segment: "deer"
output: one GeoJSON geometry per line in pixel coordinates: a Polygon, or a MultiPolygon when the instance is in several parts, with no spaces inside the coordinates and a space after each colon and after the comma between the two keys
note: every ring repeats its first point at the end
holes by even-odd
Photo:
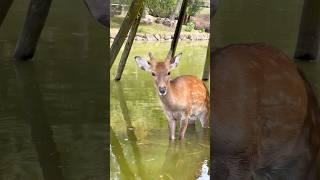
{"type": "Polygon", "coordinates": [[[140,56],[135,56],[134,58],[139,68],[147,72],[151,73],[157,93],[159,96],[163,111],[168,121],[169,135],[170,140],[175,140],[176,121],[180,120],[179,137],[180,140],[184,139],[185,133],[188,127],[188,123],[199,119],[203,128],[209,128],[209,114],[210,107],[209,103],[210,99],[208,90],[203,81],[192,75],[185,75],[179,76],[174,79],[171,79],[170,73],[178,66],[182,53],[179,54],[173,57],[172,52],[170,50],[167,56],[164,60],[157,60],[150,51],[148,60],[140,56]]]}
{"type": "Polygon", "coordinates": [[[213,179],[221,180],[316,180],[317,160],[320,144],[320,115],[318,102],[310,84],[306,79],[300,69],[280,50],[265,44],[233,44],[211,51],[214,59],[212,66],[213,80],[211,101],[213,105],[211,129],[211,143],[212,155],[211,166],[213,179]]]}

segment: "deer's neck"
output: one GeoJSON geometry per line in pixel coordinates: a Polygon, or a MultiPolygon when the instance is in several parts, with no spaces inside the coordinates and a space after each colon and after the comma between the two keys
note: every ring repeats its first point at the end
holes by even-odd
{"type": "Polygon", "coordinates": [[[175,105],[176,99],[176,93],[175,84],[170,81],[170,82],[167,86],[167,94],[163,96],[161,95],[160,94],[160,99],[165,106],[170,107],[175,105]]]}

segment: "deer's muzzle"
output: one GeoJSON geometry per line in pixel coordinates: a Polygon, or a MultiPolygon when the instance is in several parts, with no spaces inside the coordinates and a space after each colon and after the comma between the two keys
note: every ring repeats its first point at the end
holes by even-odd
{"type": "Polygon", "coordinates": [[[165,87],[159,87],[159,95],[166,95],[167,91],[167,88],[165,87]]]}

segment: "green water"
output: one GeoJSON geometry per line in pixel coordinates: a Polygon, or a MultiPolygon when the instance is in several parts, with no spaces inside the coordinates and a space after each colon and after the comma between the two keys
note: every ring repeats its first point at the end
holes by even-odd
{"type": "Polygon", "coordinates": [[[0,168],[0,180],[73,180],[108,179],[108,167],[107,122],[106,118],[107,106],[107,82],[105,78],[106,46],[105,28],[101,26],[91,17],[82,1],[71,0],[67,1],[61,0],[53,1],[46,25],[40,39],[34,61],[20,62],[12,59],[16,42],[22,28],[29,1],[16,0],[3,24],[0,28],[0,168]]]}
{"type": "MultiPolygon", "coordinates": [[[[134,56],[138,55],[146,57],[149,51],[153,52],[154,56],[160,59],[165,57],[170,46],[170,43],[144,43],[138,42],[133,45],[124,73],[120,82],[113,81],[119,59],[115,63],[115,65],[111,71],[111,135],[110,168],[111,179],[178,179],[195,179],[200,175],[202,165],[209,160],[209,151],[210,149],[208,132],[204,131],[198,121],[195,127],[189,126],[187,130],[185,141],[177,141],[170,143],[168,139],[168,129],[167,121],[161,108],[157,93],[154,88],[152,76],[148,73],[139,69],[135,63],[134,56]]],[[[206,55],[206,49],[209,42],[179,42],[177,52],[183,52],[178,68],[173,71],[172,76],[176,76],[186,74],[194,75],[201,78],[206,55]]]]}

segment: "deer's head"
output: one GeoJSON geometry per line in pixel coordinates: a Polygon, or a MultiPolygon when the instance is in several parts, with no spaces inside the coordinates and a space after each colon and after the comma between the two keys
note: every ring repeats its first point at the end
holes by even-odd
{"type": "Polygon", "coordinates": [[[170,72],[177,67],[178,64],[182,53],[179,54],[174,57],[172,57],[172,55],[171,51],[170,51],[164,61],[157,61],[152,54],[152,53],[149,52],[149,56],[150,60],[149,61],[143,58],[144,57],[137,56],[136,55],[135,60],[138,66],[143,70],[151,73],[155,81],[155,84],[158,90],[158,92],[160,96],[164,96],[167,94],[168,88],[170,81],[170,72]]]}

